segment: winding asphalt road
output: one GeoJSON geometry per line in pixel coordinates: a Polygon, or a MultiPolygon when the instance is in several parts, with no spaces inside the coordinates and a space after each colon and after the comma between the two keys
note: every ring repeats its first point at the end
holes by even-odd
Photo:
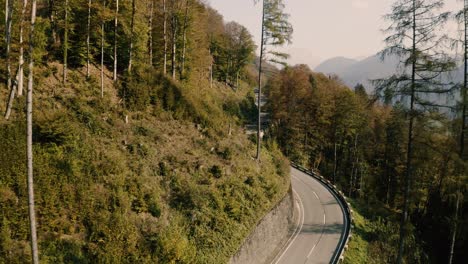
{"type": "Polygon", "coordinates": [[[337,249],[341,237],[344,236],[344,213],[335,196],[324,186],[318,181],[312,177],[294,168],[291,168],[292,185],[294,190],[296,203],[299,213],[297,219],[297,226],[286,244],[281,251],[272,262],[275,264],[315,264],[330,263],[334,253],[337,249]]]}

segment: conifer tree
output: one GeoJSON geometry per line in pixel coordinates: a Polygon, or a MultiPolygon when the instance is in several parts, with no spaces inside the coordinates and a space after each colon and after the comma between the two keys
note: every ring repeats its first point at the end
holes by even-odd
{"type": "Polygon", "coordinates": [[[438,30],[443,26],[449,16],[448,12],[440,12],[445,3],[440,0],[398,0],[394,2],[390,15],[385,16],[391,24],[386,30],[388,36],[385,40],[387,47],[382,53],[383,57],[395,55],[401,58],[402,71],[388,79],[376,80],[377,92],[388,97],[400,99],[407,103],[408,109],[408,137],[406,161],[406,171],[404,183],[404,201],[400,227],[399,251],[397,257],[397,263],[402,263],[404,258],[405,240],[407,233],[407,224],[409,216],[411,189],[413,177],[414,128],[417,116],[423,113],[425,109],[435,107],[435,103],[430,100],[434,94],[443,94],[451,91],[443,77],[444,74],[454,68],[454,63],[440,49],[446,37],[437,34],[438,30]]]}
{"type": "Polygon", "coordinates": [[[289,15],[284,12],[284,7],[283,0],[263,0],[262,5],[262,26],[259,63],[258,76],[258,100],[257,133],[257,156],[256,154],[257,161],[260,161],[261,141],[261,105],[262,83],[262,70],[263,62],[270,54],[269,61],[282,64],[281,59],[286,59],[289,55],[272,50],[268,50],[268,47],[277,47],[291,42],[293,30],[291,25],[288,21],[289,15]]]}

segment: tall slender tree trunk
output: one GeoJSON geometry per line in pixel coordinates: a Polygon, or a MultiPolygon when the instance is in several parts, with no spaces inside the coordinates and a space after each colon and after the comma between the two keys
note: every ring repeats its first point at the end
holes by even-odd
{"type": "Polygon", "coordinates": [[[163,64],[163,74],[166,75],[167,73],[167,51],[168,47],[167,32],[167,11],[166,0],[163,0],[163,35],[164,45],[163,64]]]}
{"type": "MultiPolygon", "coordinates": [[[[17,83],[18,82],[13,82],[10,89],[10,94],[8,100],[6,111],[4,116],[6,120],[8,120],[11,114],[12,107],[16,92],[16,85],[17,83]]],[[[17,71],[17,75],[19,72],[20,71],[17,71]]],[[[16,80],[17,81],[18,77],[18,74],[16,80]]]]}
{"type": "Polygon", "coordinates": [[[114,25],[114,63],[113,76],[113,80],[116,81],[117,79],[117,62],[118,64],[117,57],[117,35],[118,23],[119,5],[119,0],[116,0],[115,12],[114,25]]]}
{"type": "Polygon", "coordinates": [[[334,162],[333,179],[333,183],[336,184],[336,180],[337,168],[337,144],[335,140],[334,147],[334,162]]]}
{"type": "Polygon", "coordinates": [[[176,78],[176,65],[177,45],[177,23],[178,23],[176,15],[173,13],[175,12],[174,8],[175,8],[173,3],[172,10],[173,8],[172,12],[173,12],[171,20],[172,22],[172,44],[171,63],[171,67],[172,79],[175,80],[176,78]]]}
{"type": "Polygon", "coordinates": [[[464,79],[463,86],[461,92],[462,105],[461,122],[462,120],[460,139],[460,156],[462,159],[465,151],[464,147],[465,141],[466,124],[467,112],[466,114],[467,106],[467,99],[468,77],[468,1],[464,0],[464,11],[463,9],[464,15],[464,79]]]}
{"type": "Polygon", "coordinates": [[[89,78],[90,76],[90,34],[91,16],[91,12],[92,0],[88,0],[88,12],[87,31],[87,38],[86,42],[87,48],[87,62],[86,73],[86,77],[89,78]]]}
{"type": "MultiPolygon", "coordinates": [[[[463,86],[461,91],[462,107],[461,119],[460,144],[459,157],[463,160],[465,152],[464,146],[465,142],[466,120],[467,96],[466,92],[468,85],[468,1],[464,0],[463,12],[464,26],[464,77],[463,86]]],[[[452,233],[451,235],[449,257],[448,263],[452,264],[453,260],[454,252],[456,241],[459,205],[460,201],[460,192],[461,191],[457,190],[456,197],[456,203],[454,215],[454,218],[452,222],[452,233]]]]}
{"type": "Polygon", "coordinates": [[[448,264],[452,264],[453,260],[455,243],[456,243],[457,226],[458,222],[458,216],[460,200],[460,194],[457,190],[456,198],[456,202],[454,215],[451,238],[450,241],[450,248],[448,264]]]}
{"type": "Polygon", "coordinates": [[[135,0],[132,0],[132,8],[131,27],[131,38],[130,42],[129,59],[128,72],[131,73],[132,68],[133,56],[133,52],[134,40],[133,42],[134,36],[134,25],[135,15],[136,11],[135,0]]]}
{"type": "Polygon", "coordinates": [[[210,66],[209,71],[210,77],[209,75],[210,81],[210,88],[214,87],[213,86],[213,65],[214,61],[213,56],[211,51],[211,47],[209,51],[210,55],[210,66]]]}
{"type": "Polygon", "coordinates": [[[265,27],[264,23],[265,17],[265,4],[263,0],[262,5],[262,31],[261,36],[260,57],[259,63],[258,82],[258,96],[257,100],[258,106],[257,130],[257,157],[256,155],[257,162],[260,162],[261,146],[261,110],[262,78],[262,66],[264,51],[264,43],[265,45],[264,39],[265,27]]]}
{"type": "MultiPolygon", "coordinates": [[[[35,264],[39,264],[39,258],[37,242],[36,220],[35,213],[34,191],[33,174],[33,143],[32,139],[33,133],[32,128],[33,116],[33,79],[34,57],[29,55],[29,71],[28,80],[27,103],[27,108],[26,112],[27,118],[27,171],[28,201],[30,225],[31,244],[32,256],[32,262],[35,264]]],[[[30,40],[34,39],[36,16],[36,0],[32,0],[31,19],[31,23],[30,40]]],[[[29,54],[34,54],[34,42],[30,41],[29,48],[29,54]]]]}
{"type": "Polygon", "coordinates": [[[23,95],[24,85],[24,46],[23,48],[24,42],[23,38],[24,26],[25,14],[27,7],[28,0],[23,0],[21,15],[20,27],[19,40],[20,51],[19,52],[19,58],[18,79],[18,96],[22,96],[23,95]]]}
{"type": "Polygon", "coordinates": [[[182,57],[180,73],[181,76],[179,77],[183,78],[185,73],[185,67],[186,55],[187,35],[188,20],[189,6],[189,0],[186,0],[185,5],[184,25],[183,26],[183,40],[182,57]]]}
{"type": "Polygon", "coordinates": [[[5,23],[6,27],[5,31],[6,47],[6,60],[7,76],[7,80],[6,84],[8,89],[12,88],[11,87],[11,63],[10,59],[11,43],[11,31],[12,25],[13,1],[11,0],[6,0],[5,5],[6,5],[5,10],[5,19],[6,19],[5,23]]]}
{"type": "Polygon", "coordinates": [[[67,72],[68,52],[68,0],[65,0],[65,19],[64,38],[64,50],[63,57],[64,62],[63,69],[63,83],[66,84],[67,80],[67,72]]]}
{"type": "Polygon", "coordinates": [[[150,15],[148,25],[149,23],[148,42],[148,48],[149,60],[149,64],[152,68],[153,64],[153,25],[154,7],[154,0],[150,0],[150,15]]]}
{"type": "MultiPolygon", "coordinates": [[[[102,17],[101,26],[101,98],[105,97],[104,96],[104,49],[105,31],[104,24],[104,20],[102,17]]],[[[103,0],[103,8],[105,8],[106,0],[103,0]]]]}
{"type": "Polygon", "coordinates": [[[413,0],[413,22],[412,20],[413,27],[411,59],[412,67],[411,84],[410,107],[409,118],[408,141],[407,151],[406,170],[405,184],[404,189],[404,200],[403,213],[401,218],[400,229],[399,248],[398,252],[397,263],[400,264],[403,262],[405,238],[406,234],[406,224],[408,219],[409,211],[409,205],[412,171],[413,145],[413,130],[415,118],[414,108],[415,102],[415,96],[416,66],[416,36],[417,32],[416,31],[417,27],[416,22],[416,0],[413,0]]]}
{"type": "Polygon", "coordinates": [[[57,30],[56,26],[57,27],[55,19],[56,14],[55,5],[55,0],[49,0],[48,2],[49,14],[49,18],[51,26],[52,36],[53,41],[54,45],[58,45],[57,30]]]}

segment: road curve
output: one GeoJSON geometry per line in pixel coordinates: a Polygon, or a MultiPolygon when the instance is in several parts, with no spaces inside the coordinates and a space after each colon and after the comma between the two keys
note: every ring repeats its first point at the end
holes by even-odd
{"type": "Polygon", "coordinates": [[[297,226],[287,243],[272,262],[272,264],[315,264],[330,263],[341,241],[345,235],[345,214],[337,199],[332,192],[316,179],[292,167],[291,172],[292,184],[295,195],[296,205],[299,209],[297,220],[297,226]]]}

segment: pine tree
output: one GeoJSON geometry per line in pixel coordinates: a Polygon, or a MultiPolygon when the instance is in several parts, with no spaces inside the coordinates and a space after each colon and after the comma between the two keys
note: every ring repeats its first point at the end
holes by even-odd
{"type": "Polygon", "coordinates": [[[430,108],[437,104],[431,101],[431,96],[435,94],[443,94],[451,91],[451,87],[447,89],[448,83],[443,81],[443,74],[449,71],[455,66],[445,53],[438,50],[446,37],[437,35],[437,29],[441,28],[449,16],[449,13],[440,11],[444,4],[442,0],[397,0],[392,7],[392,12],[385,17],[390,21],[391,25],[386,31],[389,35],[386,39],[387,47],[382,53],[383,57],[390,55],[396,55],[402,59],[402,72],[387,79],[376,81],[378,92],[392,98],[409,99],[408,108],[409,124],[406,163],[406,174],[404,184],[404,202],[400,228],[399,252],[397,258],[397,263],[403,263],[405,240],[407,233],[407,225],[409,214],[411,187],[413,171],[414,126],[416,121],[416,117],[427,108],[430,108]]]}
{"type": "Polygon", "coordinates": [[[268,47],[270,46],[274,47],[283,45],[291,42],[293,29],[288,20],[289,15],[285,14],[283,0],[263,0],[262,5],[262,26],[261,39],[260,52],[258,76],[258,100],[257,133],[257,156],[256,154],[257,161],[260,161],[261,141],[261,105],[262,83],[262,70],[263,62],[268,55],[272,55],[269,59],[271,62],[282,63],[281,59],[285,59],[289,56],[283,53],[272,51],[268,51],[268,47]]]}

